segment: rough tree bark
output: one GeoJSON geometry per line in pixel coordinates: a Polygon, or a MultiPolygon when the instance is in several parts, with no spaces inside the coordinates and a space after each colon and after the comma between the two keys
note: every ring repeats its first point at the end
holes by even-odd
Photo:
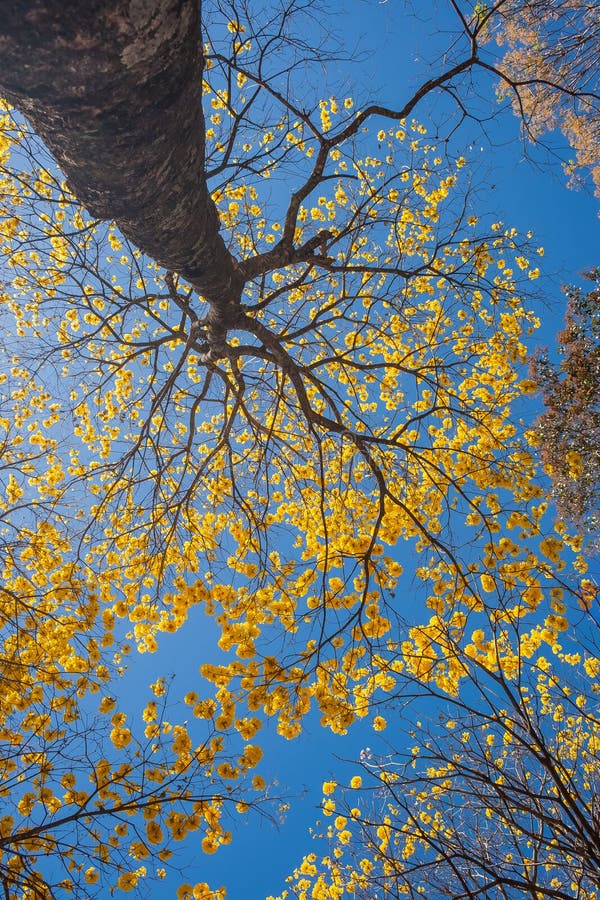
{"type": "Polygon", "coordinates": [[[166,269],[181,273],[210,304],[207,326],[212,356],[217,356],[224,345],[227,327],[231,327],[241,312],[240,301],[244,278],[219,233],[219,217],[206,185],[204,123],[201,100],[203,63],[200,41],[200,5],[198,0],[59,0],[19,0],[3,6],[0,33],[0,92],[25,115],[57,160],[73,192],[96,218],[115,220],[123,234],[166,269]]]}

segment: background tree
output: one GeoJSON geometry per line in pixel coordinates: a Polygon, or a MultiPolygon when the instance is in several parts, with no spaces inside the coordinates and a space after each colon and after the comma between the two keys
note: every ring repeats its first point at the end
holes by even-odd
{"type": "Polygon", "coordinates": [[[595,269],[585,276],[595,285],[590,291],[582,287],[567,287],[564,292],[567,300],[565,328],[558,334],[559,363],[551,362],[547,351],[539,353],[532,361],[532,375],[540,386],[545,408],[535,424],[534,431],[539,444],[539,451],[552,483],[552,496],[556,504],[558,514],[574,524],[587,537],[591,550],[595,549],[600,518],[598,509],[600,462],[598,443],[600,384],[600,273],[595,269]]]}
{"type": "Polygon", "coordinates": [[[536,142],[543,141],[544,135],[560,130],[575,153],[574,157],[563,164],[572,184],[580,184],[591,176],[597,194],[600,189],[600,173],[598,147],[600,143],[600,88],[597,58],[600,45],[600,13],[597,4],[578,0],[562,0],[558,2],[509,0],[489,7],[481,5],[480,17],[490,16],[490,32],[504,55],[499,67],[501,74],[501,94],[508,92],[512,99],[515,111],[523,123],[525,136],[536,142]]]}

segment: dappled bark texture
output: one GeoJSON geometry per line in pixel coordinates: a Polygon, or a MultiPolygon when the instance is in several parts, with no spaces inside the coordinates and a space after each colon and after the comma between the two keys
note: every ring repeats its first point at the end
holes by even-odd
{"type": "Polygon", "coordinates": [[[204,124],[201,101],[203,60],[200,50],[199,0],[106,0],[86,3],[55,0],[33,3],[29,1],[3,4],[0,32],[0,90],[26,117],[57,159],[72,190],[96,218],[115,219],[124,235],[165,268],[179,272],[211,303],[215,327],[236,316],[243,280],[219,233],[218,215],[207,188],[204,173],[204,124]]]}

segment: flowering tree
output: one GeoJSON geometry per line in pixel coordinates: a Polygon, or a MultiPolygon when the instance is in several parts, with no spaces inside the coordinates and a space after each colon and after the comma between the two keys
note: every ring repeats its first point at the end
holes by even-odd
{"type": "Polygon", "coordinates": [[[438,621],[434,645],[438,654],[427,679],[404,681],[405,701],[388,719],[388,751],[377,754],[367,747],[353,765],[351,778],[324,783],[323,812],[314,847],[288,880],[290,886],[282,896],[372,897],[385,896],[476,898],[527,896],[539,898],[597,898],[600,887],[598,692],[596,683],[599,669],[597,605],[592,584],[585,581],[581,591],[577,626],[581,641],[571,633],[557,640],[544,625],[525,630],[514,622],[475,629],[461,642],[452,628],[438,621]],[[460,692],[453,696],[438,692],[436,670],[453,661],[465,677],[460,692]],[[395,744],[395,722],[412,718],[411,745],[395,744]],[[409,696],[420,695],[417,713],[405,700],[409,696]]]}
{"type": "MultiPolygon", "coordinates": [[[[177,704],[169,703],[167,680],[158,677],[148,698],[138,696],[139,712],[125,713],[118,705],[119,681],[126,671],[120,659],[127,649],[119,638],[118,619],[91,579],[86,582],[63,533],[47,514],[37,525],[19,529],[18,537],[5,547],[0,610],[3,631],[0,646],[1,701],[0,706],[0,885],[6,898],[50,898],[72,894],[83,897],[104,896],[115,888],[128,892],[147,877],[162,878],[177,845],[187,834],[199,832],[204,850],[209,854],[232,838],[224,824],[229,812],[257,806],[255,788],[263,785],[243,778],[260,760],[260,749],[248,742],[224,741],[226,730],[209,721],[191,737],[177,704]]],[[[198,696],[185,696],[186,712],[204,713],[198,696]]],[[[6,521],[18,522],[24,507],[6,508],[6,521]]]]}
{"type": "MultiPolygon", "coordinates": [[[[199,830],[206,853],[229,841],[221,816],[232,801],[242,813],[264,787],[255,737],[268,716],[286,738],[297,737],[308,712],[317,708],[323,725],[339,734],[401,691],[405,671],[426,684],[434,667],[437,688],[454,696],[464,675],[459,655],[438,663],[439,634],[449,620],[456,640],[469,619],[493,608],[500,624],[542,614],[571,578],[565,559],[579,550],[579,537],[548,525],[533,449],[514,423],[514,407],[537,387],[527,375],[526,339],[538,325],[526,299],[540,249],[500,222],[480,221],[469,195],[464,159],[442,153],[413,115],[423,99],[443,89],[460,103],[463,79],[479,70],[498,74],[478,45],[489,15],[460,16],[466,49],[393,110],[374,103],[357,110],[352,96],[310,98],[303,63],[321,57],[299,42],[295,4],[259,18],[223,2],[199,11],[194,2],[139,4],[113,2],[82,7],[52,2],[8,9],[0,47],[3,90],[21,114],[2,108],[0,246],[6,278],[3,294],[2,516],[6,553],[7,668],[20,668],[6,713],[6,793],[12,806],[2,824],[2,881],[8,898],[134,888],[169,867],[170,843],[199,830]],[[130,650],[155,653],[163,634],[184,629],[197,605],[214,621],[221,663],[202,661],[203,680],[181,698],[193,721],[169,721],[161,671],[135,725],[113,700],[130,650]],[[394,639],[402,572],[395,549],[406,540],[417,559],[412,586],[434,617],[401,645],[394,639]],[[50,148],[68,180],[64,181],[30,127],[50,148]],[[20,791],[25,772],[36,788],[32,796],[20,791]],[[63,763],[66,753],[83,761],[77,771],[63,763]],[[52,869],[60,853],[67,871],[52,869]],[[111,729],[96,725],[109,714],[111,729]]],[[[554,637],[569,621],[556,609],[545,627],[554,637]]],[[[210,896],[208,886],[183,884],[180,896],[210,896]]]]}

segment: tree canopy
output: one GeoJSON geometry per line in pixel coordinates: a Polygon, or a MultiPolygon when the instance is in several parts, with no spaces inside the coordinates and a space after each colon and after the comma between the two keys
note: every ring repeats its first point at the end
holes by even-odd
{"type": "Polygon", "coordinates": [[[391,738],[388,755],[365,752],[348,794],[327,781],[322,812],[339,814],[324,835],[332,852],[306,856],[287,888],[302,897],[371,896],[374,891],[456,897],[597,897],[598,882],[597,591],[585,552],[585,528],[571,498],[597,497],[596,459],[580,436],[587,406],[597,402],[597,372],[576,316],[594,317],[593,294],[572,294],[565,361],[558,370],[529,353],[540,317],[535,295],[544,252],[535,239],[478,210],[466,158],[452,142],[455,129],[496,114],[495,91],[508,96],[528,139],[539,141],[560,123],[576,154],[568,173],[596,178],[598,93],[593,57],[599,12],[578,1],[449,5],[457,33],[429,76],[394,108],[313,86],[314,66],[335,63],[314,28],[312,4],[136,3],[11,3],[0,35],[2,327],[1,498],[3,557],[0,729],[0,879],[6,900],[127,893],[181,872],[178,898],[223,898],[225,889],[190,883],[176,846],[187,837],[209,855],[235,838],[235,816],[277,814],[260,732],[270,719],[284,738],[299,738],[310,715],[336,735],[370,722],[377,734],[404,710],[412,725],[391,738]],[[198,616],[215,637],[215,654],[196,661],[202,675],[181,694],[160,651],[167,635],[197,628],[198,616]],[[417,116],[436,96],[448,103],[446,134],[430,135],[417,116]],[[151,688],[126,693],[141,654],[157,654],[151,688]],[[547,410],[536,423],[538,381],[547,410]],[[413,710],[433,709],[425,725],[413,710]]]}

